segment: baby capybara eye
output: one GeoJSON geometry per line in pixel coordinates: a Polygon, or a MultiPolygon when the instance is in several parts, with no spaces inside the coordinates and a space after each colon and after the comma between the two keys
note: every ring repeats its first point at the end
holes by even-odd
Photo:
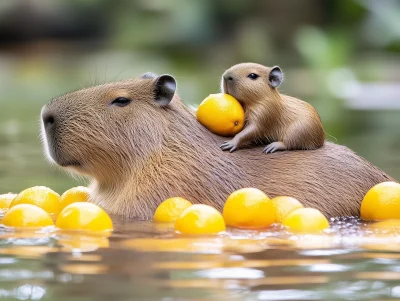
{"type": "Polygon", "coordinates": [[[254,73],[250,73],[247,77],[253,80],[255,80],[260,76],[254,73]]]}

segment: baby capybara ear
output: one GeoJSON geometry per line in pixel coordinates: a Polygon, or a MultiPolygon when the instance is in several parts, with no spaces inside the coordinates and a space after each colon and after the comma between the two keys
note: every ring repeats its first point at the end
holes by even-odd
{"type": "Polygon", "coordinates": [[[161,106],[167,106],[173,98],[177,87],[175,79],[170,75],[165,75],[167,74],[159,76],[154,80],[154,86],[153,90],[154,94],[154,101],[160,105],[161,106]]]}
{"type": "Polygon", "coordinates": [[[158,75],[154,74],[156,73],[149,72],[147,72],[140,76],[141,79],[152,79],[157,78],[158,75]]]}
{"type": "Polygon", "coordinates": [[[283,74],[279,66],[274,66],[271,70],[269,76],[269,83],[272,88],[275,88],[279,86],[283,80],[283,74]]]}

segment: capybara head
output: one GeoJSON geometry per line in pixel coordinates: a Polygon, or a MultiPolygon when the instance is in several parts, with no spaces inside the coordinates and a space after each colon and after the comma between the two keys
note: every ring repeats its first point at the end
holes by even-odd
{"type": "Polygon", "coordinates": [[[56,98],[42,108],[41,116],[42,122],[42,133],[45,149],[50,160],[61,166],[82,174],[105,180],[123,175],[125,165],[139,163],[132,161],[139,160],[146,161],[157,148],[161,148],[163,132],[162,128],[167,126],[168,122],[165,116],[169,108],[169,104],[174,96],[176,88],[176,81],[172,76],[168,75],[157,76],[151,73],[146,73],[140,78],[105,84],[73,92],[56,98]]]}
{"type": "Polygon", "coordinates": [[[255,100],[271,96],[276,93],[276,89],[281,83],[283,79],[283,75],[281,69],[277,66],[271,68],[259,64],[251,63],[242,63],[232,66],[230,69],[226,70],[222,76],[221,85],[221,89],[223,92],[231,95],[245,105],[255,100]]]}

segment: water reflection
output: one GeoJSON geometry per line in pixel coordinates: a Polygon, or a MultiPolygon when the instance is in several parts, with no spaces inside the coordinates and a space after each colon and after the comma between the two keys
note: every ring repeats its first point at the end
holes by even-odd
{"type": "Polygon", "coordinates": [[[0,229],[0,301],[14,298],[22,300],[75,300],[79,297],[83,300],[352,300],[387,300],[400,297],[400,267],[399,236],[390,231],[363,223],[357,219],[334,219],[332,230],[323,235],[308,235],[294,236],[279,228],[261,232],[240,230],[228,231],[223,236],[195,237],[176,235],[169,226],[160,227],[150,222],[121,221],[114,217],[116,229],[111,237],[75,232],[45,231],[11,232],[5,228],[0,229]]]}
{"type": "Polygon", "coordinates": [[[103,237],[84,235],[59,235],[57,241],[58,245],[65,251],[72,251],[76,250],[80,252],[87,252],[94,251],[100,248],[109,248],[109,241],[108,237],[103,237]]]}
{"type": "Polygon", "coordinates": [[[35,285],[26,284],[21,286],[20,286],[9,290],[0,288],[0,298],[15,298],[19,300],[41,300],[45,294],[46,292],[46,288],[41,286],[35,285]]]}

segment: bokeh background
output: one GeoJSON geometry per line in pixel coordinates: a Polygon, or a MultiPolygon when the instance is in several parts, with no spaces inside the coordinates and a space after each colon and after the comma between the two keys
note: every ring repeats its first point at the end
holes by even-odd
{"type": "Polygon", "coordinates": [[[40,107],[57,95],[86,86],[138,76],[143,72],[169,73],[177,77],[179,93],[187,104],[196,106],[207,94],[219,92],[219,79],[224,70],[236,63],[250,61],[271,65],[281,65],[285,74],[285,81],[280,90],[284,93],[298,97],[313,104],[321,115],[329,140],[346,145],[396,178],[400,179],[400,42],[400,2],[395,0],[301,0],[260,1],[242,0],[64,0],[2,0],[0,4],[0,192],[17,192],[32,185],[47,185],[60,192],[79,183],[56,167],[49,165],[43,154],[39,132],[40,107]]]}

